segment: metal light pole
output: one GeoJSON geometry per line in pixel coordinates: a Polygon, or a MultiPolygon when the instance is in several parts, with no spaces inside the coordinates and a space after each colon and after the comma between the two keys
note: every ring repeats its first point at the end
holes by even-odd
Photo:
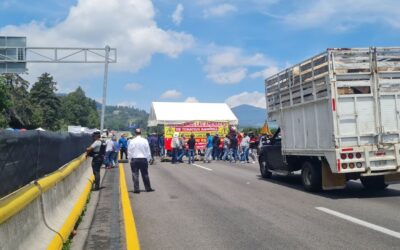
{"type": "Polygon", "coordinates": [[[108,72],[109,56],[110,48],[107,44],[107,46],[105,46],[105,64],[104,73],[103,92],[102,104],[101,119],[101,123],[100,127],[101,133],[103,133],[104,125],[105,112],[106,104],[107,90],[108,72]]]}

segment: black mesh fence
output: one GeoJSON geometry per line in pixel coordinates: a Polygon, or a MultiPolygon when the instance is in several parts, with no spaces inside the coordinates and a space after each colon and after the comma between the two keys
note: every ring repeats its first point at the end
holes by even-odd
{"type": "Polygon", "coordinates": [[[82,154],[92,141],[91,135],[84,134],[61,133],[42,131],[29,131],[17,132],[4,130],[0,130],[0,198],[39,178],[56,170],[72,160],[82,154]]]}

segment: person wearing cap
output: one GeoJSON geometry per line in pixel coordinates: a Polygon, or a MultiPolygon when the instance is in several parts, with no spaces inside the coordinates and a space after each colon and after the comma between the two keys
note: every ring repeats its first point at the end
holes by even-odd
{"type": "Polygon", "coordinates": [[[140,128],[135,130],[136,137],[129,142],[128,149],[128,157],[130,160],[132,175],[134,186],[134,193],[140,193],[139,184],[139,171],[140,171],[146,191],[149,192],[156,191],[151,188],[150,180],[148,172],[148,163],[151,159],[151,155],[150,148],[148,141],[141,136],[141,132],[140,128]]]}
{"type": "Polygon", "coordinates": [[[100,189],[100,169],[103,163],[104,157],[105,156],[100,154],[100,150],[102,143],[101,139],[100,138],[100,131],[97,131],[92,134],[94,141],[91,145],[91,146],[86,149],[86,157],[91,156],[92,158],[92,163],[91,163],[94,176],[95,176],[94,184],[95,184],[94,190],[96,190],[96,191],[100,189]]]}

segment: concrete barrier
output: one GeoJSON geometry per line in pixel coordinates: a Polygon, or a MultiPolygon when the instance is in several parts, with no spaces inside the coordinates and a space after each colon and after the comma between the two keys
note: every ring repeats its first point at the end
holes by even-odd
{"type": "Polygon", "coordinates": [[[90,164],[90,159],[86,159],[83,155],[53,173],[30,184],[5,197],[0,200],[0,249],[62,249],[62,243],[66,241],[71,231],[83,208],[90,190],[93,179],[90,164]]]}

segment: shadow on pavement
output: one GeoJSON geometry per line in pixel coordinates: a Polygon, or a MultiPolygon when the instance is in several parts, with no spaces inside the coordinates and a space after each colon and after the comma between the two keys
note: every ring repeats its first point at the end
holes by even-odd
{"type": "Polygon", "coordinates": [[[287,176],[283,176],[273,175],[271,179],[265,179],[258,175],[257,174],[258,179],[264,181],[275,184],[280,185],[294,189],[303,192],[318,196],[322,196],[326,198],[335,199],[344,199],[357,198],[362,199],[375,198],[396,197],[400,197],[400,190],[390,188],[390,184],[386,190],[379,190],[377,191],[364,189],[361,183],[353,181],[348,181],[345,189],[337,190],[323,190],[319,192],[315,193],[308,192],[304,190],[301,179],[301,176],[297,174],[287,176]]]}

